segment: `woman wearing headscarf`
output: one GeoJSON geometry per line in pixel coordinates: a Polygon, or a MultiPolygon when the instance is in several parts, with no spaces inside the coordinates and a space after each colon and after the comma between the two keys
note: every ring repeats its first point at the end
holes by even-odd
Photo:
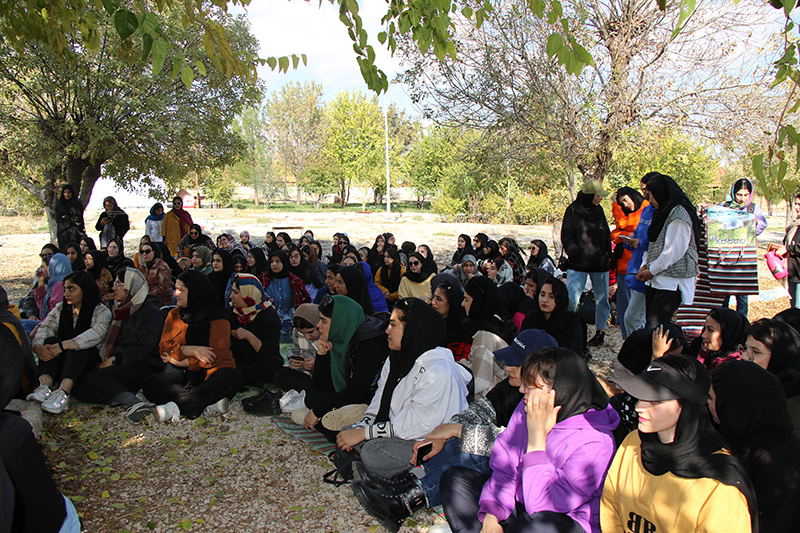
{"type": "Polygon", "coordinates": [[[292,319],[294,315],[294,311],[300,304],[312,302],[302,279],[289,272],[289,262],[287,253],[279,248],[269,255],[269,269],[259,277],[268,297],[276,309],[282,323],[281,337],[287,341],[291,342],[292,319]]]}
{"type": "Polygon", "coordinates": [[[462,304],[475,331],[470,356],[465,366],[471,369],[474,377],[474,392],[476,400],[485,397],[489,390],[506,377],[506,373],[494,358],[493,352],[510,345],[516,335],[516,331],[508,316],[507,303],[494,282],[488,278],[481,276],[470,279],[464,287],[464,299],[462,304]]]}
{"type": "Polygon", "coordinates": [[[387,303],[396,301],[400,298],[398,292],[401,280],[405,270],[400,261],[399,256],[399,252],[394,248],[387,248],[384,257],[384,265],[376,272],[374,282],[383,293],[387,303]]]}
{"type": "Polygon", "coordinates": [[[435,257],[430,247],[426,244],[422,244],[417,247],[416,251],[422,256],[424,260],[422,266],[423,272],[427,272],[431,273],[435,275],[438,274],[438,265],[436,264],[435,257]]]}
{"type": "Polygon", "coordinates": [[[648,180],[646,187],[650,197],[650,203],[655,209],[648,233],[650,243],[646,258],[635,278],[647,283],[646,296],[646,327],[653,328],[660,324],[672,321],[672,316],[681,304],[689,304],[693,302],[697,277],[699,272],[698,255],[700,232],[700,223],[694,206],[684,192],[671,177],[661,174],[657,174],[648,180]]]}
{"type": "Polygon", "coordinates": [[[150,241],[141,245],[140,250],[141,260],[139,269],[146,281],[148,293],[156,298],[159,306],[171,305],[172,301],[173,287],[172,280],[172,271],[165,261],[162,260],[162,250],[158,243],[150,241]]]}
{"type": "Polygon", "coordinates": [[[213,270],[211,263],[212,259],[212,250],[204,246],[195,246],[191,253],[191,258],[192,270],[199,271],[208,276],[213,270]]]}
{"type": "Polygon", "coordinates": [[[64,254],[56,253],[47,260],[43,260],[43,265],[41,269],[37,271],[37,284],[33,291],[36,305],[39,310],[39,319],[44,320],[53,309],[62,301],[64,293],[63,286],[63,281],[68,275],[72,273],[72,266],[68,258],[64,254]]]}
{"type": "Polygon", "coordinates": [[[486,276],[494,282],[498,287],[505,284],[513,281],[514,273],[510,263],[499,257],[493,260],[488,261],[483,265],[486,270],[486,276]]]}
{"type": "Polygon", "coordinates": [[[181,415],[191,419],[198,418],[207,407],[209,414],[226,414],[229,409],[229,401],[241,387],[243,376],[237,368],[230,349],[231,331],[228,312],[216,303],[216,294],[207,276],[197,271],[186,271],[177,278],[175,294],[177,306],[167,314],[158,350],[166,366],[165,370],[147,377],[142,384],[142,389],[147,399],[157,405],[147,406],[160,422],[177,422],[181,415]]]}
{"type": "Polygon", "coordinates": [[[249,251],[253,246],[253,244],[250,239],[250,235],[248,231],[244,231],[240,232],[240,244],[245,252],[249,251]]]}
{"type": "Polygon", "coordinates": [[[367,261],[373,270],[377,272],[384,264],[385,248],[385,237],[380,233],[375,239],[374,243],[369,252],[367,261]]]}
{"type": "Polygon", "coordinates": [[[164,217],[161,231],[163,240],[169,249],[171,257],[188,256],[188,254],[181,254],[181,248],[180,244],[189,233],[193,222],[191,215],[183,208],[183,201],[179,196],[175,196],[172,203],[172,208],[164,217]]]}
{"type": "Polygon", "coordinates": [[[236,274],[233,279],[230,299],[236,319],[231,322],[231,349],[237,367],[244,377],[244,385],[260,385],[272,382],[276,371],[283,366],[283,357],[280,352],[280,337],[281,323],[277,313],[269,300],[261,284],[255,276],[248,274],[236,274]]]}
{"type": "Polygon", "coordinates": [[[248,267],[247,272],[257,277],[261,280],[269,270],[269,262],[263,249],[255,247],[250,250],[246,256],[247,264],[248,267]]]}
{"type": "Polygon", "coordinates": [[[712,385],[709,410],[732,455],[740,460],[752,481],[758,506],[758,520],[760,532],[800,531],[800,509],[797,505],[800,497],[800,439],[792,433],[793,427],[783,390],[777,377],[749,361],[733,361],[715,368],[711,375],[712,385]]]}
{"type": "Polygon", "coordinates": [[[216,249],[213,241],[209,236],[202,233],[202,228],[197,224],[191,224],[188,232],[181,240],[178,246],[179,256],[184,257],[191,258],[193,249],[198,246],[204,246],[210,251],[216,249]]]}
{"type": "Polygon", "coordinates": [[[791,223],[786,227],[785,234],[783,241],[783,246],[778,249],[777,253],[784,257],[787,262],[788,274],[787,278],[791,308],[800,308],[800,292],[797,291],[800,287],[800,234],[797,229],[800,228],[800,193],[796,193],[793,198],[794,217],[791,223]]]}
{"type": "Polygon", "coordinates": [[[162,242],[163,240],[162,230],[163,226],[163,222],[165,218],[164,207],[162,203],[158,202],[152,206],[148,215],[145,220],[145,235],[149,235],[151,242],[162,242]]]}
{"type": "Polygon", "coordinates": [[[97,248],[92,238],[87,236],[83,236],[79,242],[81,251],[84,256],[88,250],[96,250],[97,248]]]}
{"type": "Polygon", "coordinates": [[[474,251],[474,254],[477,259],[484,259],[484,248],[487,247],[490,240],[488,236],[484,233],[479,233],[474,237],[472,242],[474,251]]]}
{"type": "Polygon", "coordinates": [[[75,271],[85,270],[85,266],[83,258],[83,255],[80,250],[80,245],[76,242],[69,242],[64,249],[64,253],[69,260],[72,266],[72,270],[75,271]]]}
{"type": "Polygon", "coordinates": [[[413,297],[421,299],[429,304],[431,297],[431,290],[430,281],[436,273],[425,269],[425,258],[418,252],[414,252],[409,255],[408,264],[408,268],[404,273],[398,287],[398,295],[401,299],[413,297]]]}
{"type": "Polygon", "coordinates": [[[348,266],[339,269],[336,275],[336,294],[349,297],[355,301],[360,305],[367,316],[371,315],[375,312],[371,297],[362,273],[354,266],[348,266]]]}
{"type": "Polygon", "coordinates": [[[461,265],[463,258],[467,255],[474,255],[475,252],[470,237],[465,234],[458,235],[457,248],[452,257],[449,267],[454,271],[458,271],[461,265]]]}
{"type": "MultiPolygon", "coordinates": [[[[440,346],[445,336],[444,318],[428,305],[416,298],[401,299],[393,310],[387,330],[390,353],[381,370],[377,389],[361,421],[340,432],[337,438],[337,446],[347,452],[357,446],[364,467],[368,473],[387,480],[410,470],[414,443],[467,407],[467,385],[471,379],[469,373],[454,361],[450,351],[440,346]]],[[[363,491],[355,482],[354,492],[368,512],[370,508],[363,491]]],[[[415,503],[418,508],[424,505],[424,500],[415,503]]]]}
{"type": "Polygon", "coordinates": [[[136,395],[144,379],[150,375],[163,370],[164,366],[158,351],[159,337],[153,333],[162,330],[164,319],[159,308],[159,298],[148,294],[148,284],[143,274],[134,268],[125,268],[119,272],[114,286],[115,300],[111,313],[112,319],[104,345],[105,353],[101,354],[104,360],[98,369],[92,371],[76,384],[73,396],[83,402],[113,405],[122,405],[132,408],[142,402],[136,395]]]}
{"type": "Polygon", "coordinates": [[[106,248],[106,257],[107,267],[112,276],[113,279],[116,279],[116,275],[119,270],[123,268],[135,268],[133,261],[125,256],[124,249],[124,241],[120,238],[116,238],[107,243],[106,248]]]}
{"type": "Polygon", "coordinates": [[[103,344],[111,319],[111,313],[101,302],[97,285],[87,272],[74,272],[64,278],[64,300],[56,306],[40,326],[33,341],[33,349],[39,359],[39,386],[26,399],[41,402],[43,410],[58,415],[67,408],[73,385],[94,368],[105,356],[103,344]],[[57,381],[60,385],[55,390],[51,389],[57,381]]]}
{"type": "Polygon", "coordinates": [[[513,279],[517,284],[522,283],[525,272],[525,262],[523,258],[518,244],[516,240],[510,237],[503,237],[498,243],[499,256],[511,266],[513,271],[513,279]]]}
{"type": "Polygon", "coordinates": [[[551,276],[543,282],[539,290],[537,308],[527,315],[520,327],[520,332],[529,329],[540,329],[545,331],[556,339],[560,347],[568,348],[576,353],[584,354],[586,350],[586,333],[585,326],[577,315],[569,309],[569,297],[567,289],[563,282],[551,276]]]}
{"type": "Polygon", "coordinates": [[[319,280],[315,271],[304,257],[299,247],[295,243],[287,245],[288,251],[289,263],[288,267],[290,272],[303,280],[306,289],[311,299],[314,299],[318,290],[324,286],[324,281],[319,280]]]}
{"type": "Polygon", "coordinates": [[[446,332],[442,346],[451,350],[456,361],[461,361],[469,358],[472,347],[473,337],[475,331],[462,305],[464,296],[461,288],[452,276],[449,280],[441,274],[443,279],[436,287],[433,293],[431,305],[445,320],[446,332]]]}
{"type": "Polygon", "coordinates": [[[520,390],[525,396],[512,415],[507,427],[495,440],[490,459],[491,476],[463,467],[453,467],[441,477],[442,498],[450,526],[455,533],[488,531],[538,531],[581,533],[601,531],[597,511],[607,469],[614,456],[615,446],[612,433],[620,419],[609,404],[606,393],[579,355],[565,348],[544,348],[529,355],[522,364],[520,390]]]}
{"type": "Polygon", "coordinates": [[[756,500],[752,485],[741,462],[726,453],[723,437],[714,429],[706,407],[711,380],[707,369],[698,361],[682,355],[667,355],[653,361],[643,373],[637,376],[614,378],[621,387],[639,400],[636,409],[639,415],[638,431],[630,433],[619,448],[606,477],[600,505],[600,525],[603,532],[628,532],[635,526],[641,531],[667,531],[721,533],[758,531],[756,500]]]}
{"type": "Polygon", "coordinates": [[[355,266],[360,272],[364,278],[369,295],[373,305],[374,313],[389,311],[387,303],[382,291],[377,286],[374,281],[374,277],[368,263],[362,261],[355,266]]]}
{"type": "Polygon", "coordinates": [[[114,292],[113,283],[113,278],[107,266],[107,256],[104,252],[97,250],[89,250],[84,256],[85,271],[90,274],[97,284],[101,297],[101,301],[105,302],[112,301],[114,292]]]}
{"type": "Polygon", "coordinates": [[[547,245],[540,239],[533,239],[531,242],[529,259],[526,266],[529,271],[536,269],[541,269],[552,275],[556,269],[555,261],[549,256],[547,245]]]}
{"type": "Polygon", "coordinates": [[[325,429],[320,422],[321,418],[333,409],[352,404],[368,403],[373,396],[378,375],[389,352],[386,340],[386,321],[376,317],[366,317],[360,305],[345,296],[336,295],[324,298],[319,307],[320,320],[318,327],[320,333],[313,375],[309,376],[301,371],[284,368],[275,373],[274,384],[282,390],[306,391],[305,404],[308,409],[304,422],[305,428],[320,431],[331,441],[335,441],[337,435],[325,429]]]}
{"type": "Polygon", "coordinates": [[[472,276],[481,275],[477,267],[478,263],[476,257],[470,254],[465,254],[462,259],[461,267],[456,273],[457,278],[463,287],[472,276]]]}
{"type": "Polygon", "coordinates": [[[695,339],[690,346],[689,353],[694,356],[711,371],[717,366],[727,361],[734,360],[741,360],[743,351],[742,345],[746,341],[745,332],[750,325],[746,318],[739,313],[728,308],[715,308],[708,314],[701,336],[695,339]]]}
{"type": "Polygon", "coordinates": [[[516,283],[506,283],[499,286],[500,292],[507,301],[507,309],[514,325],[519,332],[522,323],[527,315],[532,312],[538,307],[537,301],[529,297],[521,286],[516,283]]]}
{"type": "Polygon", "coordinates": [[[615,193],[612,205],[612,213],[616,222],[616,226],[611,233],[612,242],[614,246],[615,270],[617,274],[616,310],[623,341],[629,333],[626,328],[624,319],[628,301],[630,297],[630,290],[624,281],[627,271],[627,267],[635,247],[631,245],[631,237],[639,223],[643,210],[650,204],[639,192],[630,187],[622,187],[615,193]]]}
{"type": "MultiPolygon", "coordinates": [[[[10,304],[6,290],[0,284],[0,353],[16,356],[13,365],[21,364],[22,372],[20,379],[19,389],[13,393],[16,398],[23,398],[34,389],[35,385],[38,381],[38,373],[28,335],[25,331],[21,322],[19,310],[16,305],[10,304]]],[[[10,371],[10,365],[3,365],[4,370],[10,371]]],[[[7,399],[4,405],[9,404],[7,399]]]]}
{"type": "Polygon", "coordinates": [[[312,241],[309,245],[305,246],[300,251],[314,272],[319,283],[324,284],[318,288],[321,289],[324,285],[327,272],[327,267],[320,257],[321,255],[321,246],[316,241],[312,241]]]}
{"type": "Polygon", "coordinates": [[[127,232],[130,228],[130,224],[128,216],[118,205],[114,197],[108,196],[103,201],[104,210],[99,216],[95,227],[99,233],[100,248],[105,249],[109,243],[116,239],[122,240],[127,232]]]}
{"type": "Polygon", "coordinates": [[[61,191],[61,195],[53,209],[57,225],[57,231],[58,245],[61,250],[65,250],[65,246],[69,243],[79,241],[81,237],[85,232],[84,214],[84,207],[76,195],[72,185],[64,185],[61,191]]]}
{"type": "Polygon", "coordinates": [[[212,271],[208,275],[209,279],[214,287],[216,292],[219,305],[227,309],[231,309],[230,298],[234,276],[234,270],[233,261],[230,253],[224,250],[218,248],[213,252],[211,261],[212,271]]]}
{"type": "Polygon", "coordinates": [[[276,241],[276,234],[272,231],[268,231],[265,236],[265,241],[263,247],[266,252],[269,253],[279,248],[276,241]]]}

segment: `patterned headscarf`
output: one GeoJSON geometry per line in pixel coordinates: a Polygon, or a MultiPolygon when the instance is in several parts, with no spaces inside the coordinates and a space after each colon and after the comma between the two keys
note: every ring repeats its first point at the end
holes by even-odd
{"type": "Polygon", "coordinates": [[[123,301],[115,301],[112,313],[113,320],[109,328],[109,332],[106,342],[106,353],[103,358],[107,358],[112,356],[113,346],[118,335],[123,321],[129,319],[142,305],[149,293],[149,286],[144,276],[138,269],[127,267],[117,273],[118,278],[124,271],[124,281],[123,286],[126,296],[123,301]]]}
{"type": "Polygon", "coordinates": [[[245,303],[245,308],[234,307],[233,310],[241,324],[245,325],[250,324],[259,312],[272,306],[261,283],[255,275],[243,273],[237,273],[234,278],[234,283],[238,283],[239,289],[243,298],[245,303]]]}

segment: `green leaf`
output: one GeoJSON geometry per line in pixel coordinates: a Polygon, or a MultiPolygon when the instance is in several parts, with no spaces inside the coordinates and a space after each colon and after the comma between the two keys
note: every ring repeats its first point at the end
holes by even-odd
{"type": "Polygon", "coordinates": [[[195,62],[195,66],[197,70],[201,75],[205,76],[207,75],[207,71],[205,66],[203,62],[199,60],[195,62]]]}
{"type": "Polygon", "coordinates": [[[378,33],[377,37],[379,41],[381,44],[385,44],[387,37],[387,33],[383,31],[382,31],[378,33]]]}
{"type": "Polygon", "coordinates": [[[274,57],[268,57],[266,61],[269,67],[274,71],[277,64],[277,59],[274,57]]]}
{"type": "Polygon", "coordinates": [[[159,25],[159,21],[153,12],[147,12],[142,23],[142,26],[145,31],[152,34],[160,34],[161,32],[159,25]]]}
{"type": "Polygon", "coordinates": [[[102,0],[103,6],[109,15],[113,15],[119,7],[121,0],[102,0]]]}
{"type": "Polygon", "coordinates": [[[148,521],[146,524],[146,527],[152,531],[153,530],[155,530],[156,526],[157,525],[153,522],[148,521]]]}
{"type": "Polygon", "coordinates": [[[92,451],[87,454],[88,458],[92,460],[97,460],[99,456],[98,455],[97,453],[92,451]]]}
{"type": "Polygon", "coordinates": [[[551,58],[555,56],[564,45],[563,39],[560,34],[556,33],[552,33],[547,37],[546,50],[547,55],[551,58]]]}
{"type": "Polygon", "coordinates": [[[184,65],[181,69],[181,78],[185,86],[190,89],[193,81],[194,75],[194,71],[188,66],[184,65]]]}
{"type": "Polygon", "coordinates": [[[70,497],[70,500],[76,503],[78,503],[82,502],[85,498],[82,496],[74,496],[70,497]]]}
{"type": "Polygon", "coordinates": [[[666,10],[666,0],[657,0],[657,4],[660,10],[663,12],[666,10]]]}
{"type": "Polygon", "coordinates": [[[139,21],[137,16],[130,11],[123,9],[118,9],[114,15],[114,24],[117,32],[122,40],[124,40],[131,36],[139,27],[139,21]]]}
{"type": "MultiPolygon", "coordinates": [[[[153,69],[153,74],[159,74],[166,59],[167,49],[166,42],[160,38],[152,43],[153,69]]],[[[172,77],[178,74],[174,72],[175,66],[173,66],[173,72],[172,77]]],[[[176,65],[179,64],[176,60],[176,65]]]]}
{"type": "Polygon", "coordinates": [[[153,37],[148,33],[142,33],[142,49],[141,60],[143,61],[147,59],[151,51],[153,43],[153,37]]]}
{"type": "Polygon", "coordinates": [[[110,498],[110,495],[108,491],[103,491],[101,495],[101,498],[105,499],[110,498]]]}
{"type": "Polygon", "coordinates": [[[764,157],[763,154],[759,154],[752,157],[752,169],[755,176],[760,180],[764,180],[763,167],[763,161],[764,157]]]}
{"type": "Polygon", "coordinates": [[[279,71],[284,72],[288,72],[289,62],[289,58],[285,56],[283,56],[279,58],[278,57],[279,71]]]}
{"type": "Polygon", "coordinates": [[[120,478],[121,477],[119,473],[115,473],[110,477],[111,481],[118,481],[120,478]]]}
{"type": "Polygon", "coordinates": [[[192,529],[192,521],[188,518],[186,518],[179,527],[182,527],[183,529],[188,531],[192,529]]]}
{"type": "Polygon", "coordinates": [[[695,9],[696,5],[696,0],[680,0],[679,10],[680,14],[672,34],[671,39],[674,39],[680,32],[685,22],[693,13],[695,9]]]}
{"type": "Polygon", "coordinates": [[[561,18],[563,14],[563,9],[561,3],[557,0],[552,0],[552,8],[557,18],[561,18]]]}
{"type": "Polygon", "coordinates": [[[462,15],[466,18],[471,19],[473,15],[473,10],[470,6],[466,6],[461,10],[462,15]]]}

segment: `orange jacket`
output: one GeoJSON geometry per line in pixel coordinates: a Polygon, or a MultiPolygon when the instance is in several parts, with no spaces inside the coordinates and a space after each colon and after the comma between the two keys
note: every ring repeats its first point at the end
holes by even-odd
{"type": "Polygon", "coordinates": [[[163,329],[159,349],[159,353],[168,353],[173,358],[180,361],[188,358],[189,364],[188,370],[196,371],[202,369],[206,369],[206,380],[217,368],[236,368],[235,362],[230,349],[230,324],[228,320],[222,319],[211,321],[210,328],[209,347],[213,349],[217,360],[212,364],[201,363],[198,359],[192,356],[184,356],[180,347],[186,345],[186,332],[189,325],[182,321],[179,314],[179,308],[174,308],[168,313],[163,329]]]}
{"type": "MultiPolygon", "coordinates": [[[[612,241],[615,245],[624,242],[620,237],[622,235],[630,236],[636,228],[639,223],[641,214],[644,207],[649,205],[648,201],[644,200],[638,210],[626,216],[620,205],[615,200],[612,204],[612,213],[617,225],[611,232],[611,237],[612,241]]],[[[617,262],[616,272],[624,277],[627,270],[627,266],[632,254],[631,250],[625,248],[622,256],[617,262]]]]}

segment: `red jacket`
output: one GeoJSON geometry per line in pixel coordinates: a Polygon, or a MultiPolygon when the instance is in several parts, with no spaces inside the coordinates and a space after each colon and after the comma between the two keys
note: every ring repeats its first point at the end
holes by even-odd
{"type": "MultiPolygon", "coordinates": [[[[305,287],[303,280],[299,277],[291,273],[289,273],[290,286],[292,290],[294,298],[294,307],[295,309],[304,303],[310,303],[311,299],[305,287]]],[[[269,286],[271,279],[266,271],[258,276],[260,282],[265,290],[269,286]]]]}

